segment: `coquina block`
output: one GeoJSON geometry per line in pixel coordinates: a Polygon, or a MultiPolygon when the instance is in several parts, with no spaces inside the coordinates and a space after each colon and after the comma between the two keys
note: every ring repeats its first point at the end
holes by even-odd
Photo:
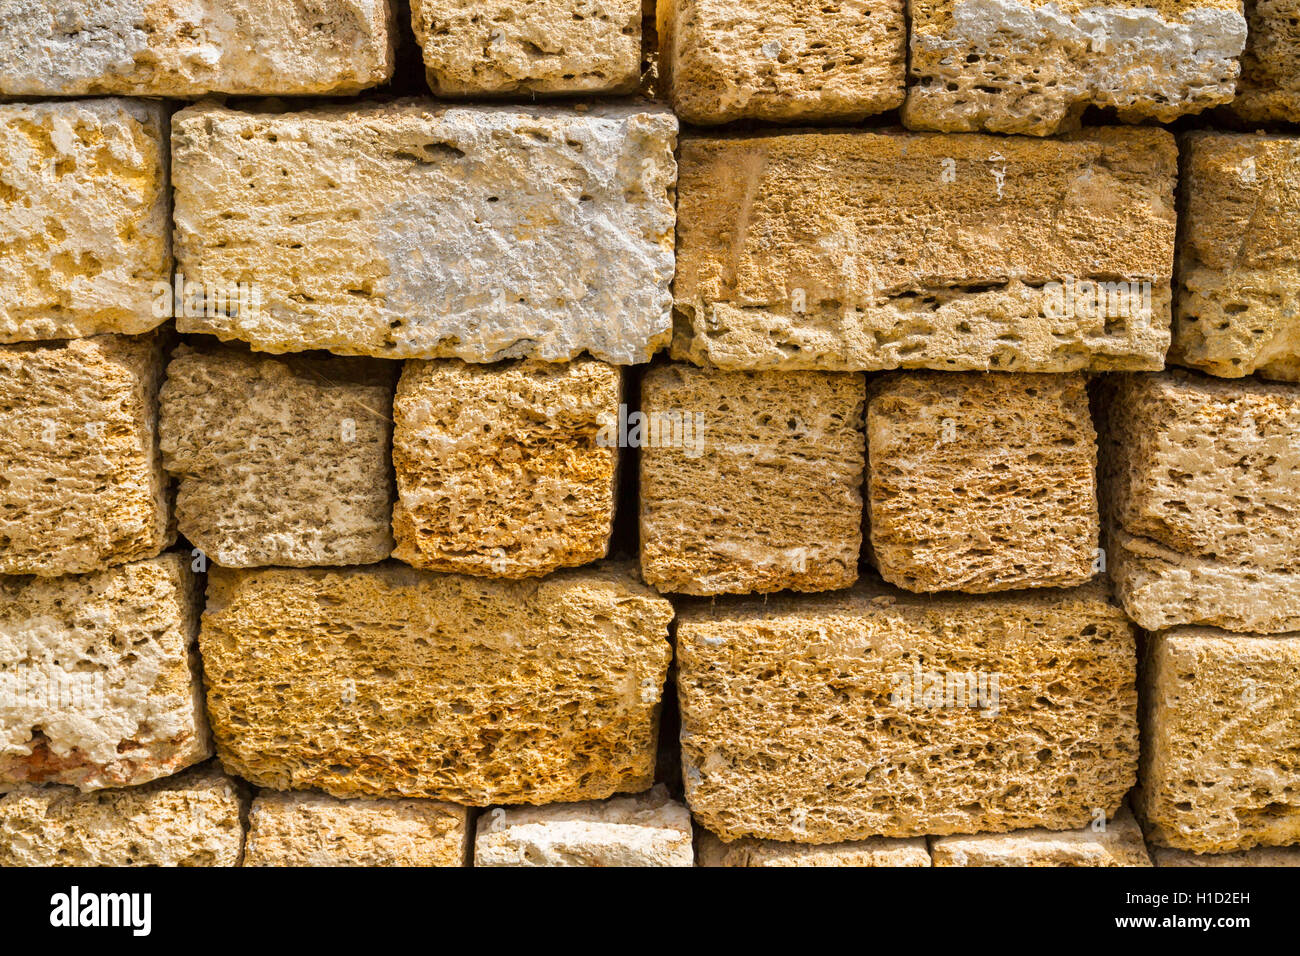
{"type": "Polygon", "coordinates": [[[423,54],[429,85],[438,96],[482,96],[527,94],[632,93],[639,85],[641,70],[642,0],[527,0],[522,4],[499,0],[411,0],[412,25],[423,54]]]}
{"type": "Polygon", "coordinates": [[[1084,375],[897,373],[871,383],[867,409],[870,556],[886,581],[915,592],[955,590],[977,593],[1031,587],[1067,587],[1087,582],[1099,568],[1099,524],[1096,478],[1097,446],[1084,375]]]}
{"type": "Polygon", "coordinates": [[[669,341],[673,252],[676,119],[664,109],[617,105],[579,110],[537,107],[456,107],[403,101],[282,113],[239,112],[206,103],[172,117],[177,260],[188,281],[221,290],[249,281],[259,290],[260,308],[178,318],[178,329],[246,341],[262,352],[317,350],[391,358],[455,357],[479,363],[531,356],[549,361],[569,360],[584,351],[617,365],[644,362],[669,341]]]}
{"type": "Polygon", "coordinates": [[[895,839],[875,837],[864,840],[822,845],[815,845],[744,838],[726,844],[708,831],[700,831],[697,841],[697,865],[703,867],[927,867],[931,865],[931,858],[924,838],[895,839]]]}
{"type": "Polygon", "coordinates": [[[1230,382],[1177,371],[1147,376],[1125,376],[1109,386],[1107,448],[1101,457],[1108,514],[1106,552],[1116,591],[1132,620],[1151,631],[1182,625],[1210,625],[1241,632],[1280,633],[1300,629],[1300,387],[1247,380],[1230,382]]]}
{"type": "Polygon", "coordinates": [[[176,514],[179,531],[214,562],[229,567],[368,564],[388,558],[393,546],[390,528],[393,485],[390,462],[394,365],[376,360],[333,357],[271,357],[229,348],[180,346],[173,355],[161,393],[161,447],[166,468],[177,477],[176,514]]]}
{"type": "Polygon", "coordinates": [[[186,557],[170,554],[93,574],[54,578],[0,577],[0,792],[22,783],[61,783],[87,790],[143,784],[211,757],[194,644],[198,621],[197,588],[186,557]]]}
{"type": "Polygon", "coordinates": [[[910,84],[902,118],[909,127],[957,132],[982,130],[1043,136],[1074,127],[1087,106],[1115,108],[1122,119],[1167,121],[1232,101],[1247,30],[1239,0],[1123,0],[1093,4],[1045,2],[1041,0],[910,0],[910,84]]]}
{"type": "Polygon", "coordinates": [[[747,118],[780,122],[859,120],[903,104],[906,30],[902,0],[834,0],[813,5],[795,0],[660,0],[657,9],[663,83],[677,114],[688,122],[707,125],[747,118]]]}
{"type": "Polygon", "coordinates": [[[677,658],[685,795],[697,822],[728,842],[744,837],[822,844],[886,837],[1010,831],[1024,828],[1079,829],[1116,812],[1136,778],[1138,747],[1135,645],[1132,626],[1099,583],[1068,591],[1022,592],[1005,596],[914,596],[870,581],[841,594],[690,602],[678,609],[677,658]]]}
{"type": "Polygon", "coordinates": [[[458,867],[466,865],[470,842],[469,812],[466,808],[432,800],[402,800],[340,799],[323,794],[262,791],[252,801],[243,867],[326,867],[365,866],[458,867]]]}
{"type": "Polygon", "coordinates": [[[1300,122],[1300,0],[1244,0],[1249,29],[1237,91],[1232,107],[1244,119],[1250,122],[1300,122]]]}
{"type": "Polygon", "coordinates": [[[1215,854],[1201,854],[1161,847],[1153,847],[1150,853],[1156,867],[1300,867],[1300,845],[1285,847],[1259,847],[1249,850],[1215,854]]]}
{"type": "Polygon", "coordinates": [[[515,578],[544,575],[560,567],[584,565],[606,556],[612,531],[619,460],[618,424],[622,407],[622,381],[618,368],[588,358],[560,364],[528,361],[494,365],[471,365],[455,360],[407,362],[398,385],[394,414],[393,458],[399,495],[393,517],[398,559],[425,569],[515,578]]]}
{"type": "Polygon", "coordinates": [[[629,566],[606,565],[520,582],[428,573],[395,564],[345,570],[211,571],[201,636],[208,706],[219,757],[230,772],[268,789],[321,789],[335,796],[428,797],[472,806],[586,800],[651,786],[660,699],[671,655],[666,633],[673,607],[638,582],[629,566]]]}
{"type": "Polygon", "coordinates": [[[1041,372],[1162,368],[1169,343],[1170,279],[1174,260],[1176,147],[1173,135],[1158,129],[1094,128],[1055,140],[891,132],[836,132],[682,139],[673,357],[729,369],[875,370],[901,368],[1041,372]]]}
{"type": "Polygon", "coordinates": [[[157,394],[162,362],[160,344],[155,335],[132,337],[108,335],[56,342],[0,346],[0,513],[0,574],[34,574],[50,576],[81,573],[156,555],[175,538],[169,524],[166,478],[157,446],[157,394]]]}
{"type": "Polygon", "coordinates": [[[857,579],[862,517],[861,489],[865,454],[862,425],[865,384],[860,374],[808,372],[733,372],[665,364],[648,371],[641,388],[642,421],[628,421],[628,443],[640,447],[640,543],[642,576],[656,590],[700,595],[828,590],[849,586],[857,579]]]}
{"type": "Polygon", "coordinates": [[[1141,829],[1126,806],[1113,819],[1074,830],[1057,831],[1042,829],[1032,829],[1003,834],[950,835],[934,838],[931,849],[934,866],[957,867],[1149,867],[1153,865],[1147,851],[1141,829]]]}
{"type": "MultiPolygon", "coordinates": [[[[0,249],[0,343],[77,337],[109,332],[140,334],[158,326],[170,315],[156,308],[157,286],[167,287],[171,268],[169,201],[164,110],[162,103],[119,99],[0,104],[0,249]]],[[[3,66],[5,43],[29,41],[12,23],[12,6],[33,7],[33,3],[1,2],[0,77],[13,71],[3,66]]],[[[62,4],[76,18],[75,4],[62,4]]],[[[22,71],[32,68],[24,59],[22,71]]]]}
{"type": "Polygon", "coordinates": [[[1300,136],[1240,135],[1197,130],[1182,137],[1183,171],[1179,262],[1171,361],[1235,379],[1253,373],[1268,378],[1300,382],[1300,136]]]}

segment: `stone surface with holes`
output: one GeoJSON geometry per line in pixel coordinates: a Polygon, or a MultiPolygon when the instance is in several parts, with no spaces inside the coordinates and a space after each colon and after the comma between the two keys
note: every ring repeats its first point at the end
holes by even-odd
{"type": "Polygon", "coordinates": [[[1200,854],[1163,847],[1151,847],[1151,857],[1156,867],[1300,867],[1300,844],[1286,847],[1257,847],[1249,850],[1220,853],[1200,854]]]}
{"type": "Polygon", "coordinates": [[[952,835],[933,839],[931,850],[935,867],[1151,867],[1152,863],[1147,851],[1141,830],[1129,809],[1125,806],[1110,821],[1099,820],[1082,828],[1061,831],[1033,829],[1001,834],[952,835]]]}
{"type": "Polygon", "coordinates": [[[833,844],[816,845],[744,838],[726,844],[708,831],[701,831],[697,843],[697,860],[700,867],[927,867],[931,865],[931,857],[923,838],[896,839],[879,837],[833,844]]]}
{"type": "Polygon", "coordinates": [[[1248,122],[1300,122],[1300,0],[1246,0],[1245,7],[1249,30],[1241,65],[1241,74],[1232,108],[1248,122]]]}

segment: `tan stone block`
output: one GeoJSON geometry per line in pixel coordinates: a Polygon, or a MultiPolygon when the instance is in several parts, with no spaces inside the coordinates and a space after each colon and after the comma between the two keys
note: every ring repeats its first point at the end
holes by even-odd
{"type": "Polygon", "coordinates": [[[1151,854],[1155,867],[1300,867],[1300,845],[1287,847],[1257,847],[1251,850],[1214,854],[1200,854],[1160,847],[1152,847],[1151,854]]]}
{"type": "Polygon", "coordinates": [[[861,490],[865,453],[861,422],[865,389],[862,375],[813,372],[729,372],[665,364],[647,372],[641,387],[642,422],[629,421],[628,442],[640,446],[640,540],[642,576],[658,590],[700,595],[846,588],[857,579],[862,510],[861,490]]]}
{"type": "Polygon", "coordinates": [[[1169,342],[1170,282],[1174,256],[1176,145],[1171,134],[1159,129],[1093,128],[1055,140],[871,131],[683,139],[680,155],[674,357],[725,368],[863,370],[914,368],[1040,372],[1162,368],[1169,342]]]}
{"type": "Polygon", "coordinates": [[[1248,122],[1300,122],[1300,0],[1245,0],[1248,33],[1246,47],[1241,60],[1241,74],[1232,108],[1248,122]]]}
{"type": "Polygon", "coordinates": [[[212,570],[200,641],[217,752],[227,769],[262,788],[323,790],[335,796],[429,797],[469,805],[597,799],[650,786],[655,759],[658,708],[672,650],[666,639],[672,606],[639,583],[628,565],[606,565],[520,582],[427,573],[395,564],[347,570],[212,570]]]}
{"type": "Polygon", "coordinates": [[[1010,831],[1024,828],[1077,829],[1117,810],[1136,777],[1138,744],[1134,635],[1130,624],[1098,583],[1067,591],[1019,592],[1003,596],[910,595],[869,581],[841,594],[689,603],[678,610],[677,663],[686,800],[698,823],[726,840],[748,837],[821,844],[888,836],[1010,831]]]}
{"type": "MultiPolygon", "coordinates": [[[[120,99],[0,104],[0,335],[0,343],[77,337],[109,332],[135,334],[152,330],[168,317],[155,309],[157,285],[168,283],[171,266],[169,201],[163,103],[120,99]]],[[[13,32],[11,23],[0,34],[0,48],[13,32]]],[[[0,1],[0,19],[11,4],[0,1]]]]}
{"type": "Polygon", "coordinates": [[[390,460],[392,402],[396,365],[368,359],[302,357],[274,358],[225,347],[181,347],[173,354],[161,394],[160,445],[166,468],[177,477],[176,517],[180,532],[215,563],[230,567],[370,564],[388,558],[393,546],[390,529],[393,488],[390,460]]]}
{"type": "Polygon", "coordinates": [[[58,575],[87,572],[156,555],[175,538],[168,524],[167,484],[156,440],[158,382],[161,377],[160,340],[150,335],[137,337],[100,336],[61,342],[0,346],[0,522],[0,574],[58,575]]]}
{"type": "Polygon", "coordinates": [[[659,0],[658,17],[663,83],[678,115],[692,124],[718,124],[740,119],[756,119],[780,122],[857,120],[898,107],[903,103],[906,29],[902,0],[837,0],[813,5],[797,0],[659,0]]]}
{"type": "Polygon", "coordinates": [[[927,867],[931,865],[931,857],[923,838],[899,839],[876,837],[863,840],[823,845],[814,845],[744,838],[726,844],[708,831],[700,831],[697,843],[697,865],[703,867],[927,867]]]}
{"type": "Polygon", "coordinates": [[[1152,863],[1147,851],[1140,828],[1126,806],[1100,831],[1091,824],[1082,829],[1059,831],[1032,829],[1003,834],[954,835],[937,837],[932,841],[931,850],[935,867],[1151,867],[1152,863]]]}
{"type": "Polygon", "coordinates": [[[867,410],[870,540],[873,561],[887,581],[916,592],[958,590],[976,593],[1030,587],[1060,587],[1081,584],[1092,578],[1098,554],[1099,526],[1096,479],[1097,444],[1084,379],[1082,375],[1042,375],[899,373],[871,383],[867,410]]]}
{"type": "Polygon", "coordinates": [[[586,359],[560,365],[530,361],[499,365],[468,365],[457,360],[406,363],[399,383],[394,408],[393,457],[399,497],[392,516],[398,545],[394,556],[419,568],[511,578],[539,576],[561,567],[579,566],[606,557],[613,525],[619,458],[616,430],[622,396],[621,374],[616,367],[586,359]]]}

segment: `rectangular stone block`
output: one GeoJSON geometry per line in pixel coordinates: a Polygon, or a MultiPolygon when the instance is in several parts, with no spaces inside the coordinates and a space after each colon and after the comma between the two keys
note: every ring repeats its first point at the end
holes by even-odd
{"type": "Polygon", "coordinates": [[[642,0],[532,0],[522,5],[504,0],[411,0],[412,26],[423,53],[429,86],[438,97],[635,92],[641,75],[642,0]]]}
{"type": "Polygon", "coordinates": [[[784,122],[856,121],[898,107],[903,103],[906,29],[902,0],[837,0],[813,5],[797,0],[660,0],[657,10],[663,84],[677,114],[687,122],[709,125],[744,119],[784,122]]]}
{"type": "Polygon", "coordinates": [[[85,790],[137,785],[168,775],[212,756],[202,699],[199,664],[194,645],[198,622],[198,592],[186,558],[174,553],[92,574],[54,578],[0,577],[0,792],[20,783],[63,783],[85,790]]]}
{"type": "Polygon", "coordinates": [[[871,581],[840,594],[690,603],[678,609],[677,663],[686,800],[699,824],[727,841],[745,837],[822,844],[878,837],[909,837],[1042,827],[1054,830],[1083,828],[1101,814],[1114,815],[1136,778],[1138,743],[1134,632],[1101,583],[1067,591],[1021,592],[1004,596],[913,596],[871,581]]]}
{"type": "MultiPolygon", "coordinates": [[[[170,280],[171,248],[164,108],[162,103],[117,99],[0,104],[0,316],[0,343],[77,337],[109,332],[136,334],[153,329],[169,317],[155,308],[156,285],[170,280]]],[[[3,46],[17,35],[8,22],[0,35],[0,76],[5,75],[3,46]]],[[[14,4],[0,0],[0,20],[7,20],[4,8],[14,4]]]]}
{"type": "Polygon", "coordinates": [[[1241,135],[1196,130],[1181,138],[1183,161],[1178,275],[1170,361],[1232,379],[1252,374],[1271,379],[1300,381],[1300,212],[1300,137],[1256,134],[1241,135]]]}
{"type": "Polygon", "coordinates": [[[726,844],[708,831],[701,831],[697,843],[697,865],[701,867],[929,867],[932,861],[924,838],[897,839],[876,837],[863,840],[823,845],[814,845],[743,838],[726,844]]]}
{"type": "Polygon", "coordinates": [[[1300,654],[1300,635],[1269,636],[1233,634],[1214,628],[1175,628],[1148,638],[1143,669],[1142,760],[1136,806],[1152,844],[1199,853],[1218,853],[1300,843],[1300,654]]]}
{"type": "Polygon", "coordinates": [[[1233,109],[1247,122],[1281,122],[1300,123],[1300,0],[1244,0],[1248,32],[1233,109]]]}
{"type": "Polygon", "coordinates": [[[129,337],[109,335],[59,342],[0,346],[0,512],[0,574],[34,574],[50,576],[81,573],[156,555],[175,538],[168,518],[167,483],[157,445],[157,395],[162,363],[159,339],[152,335],[129,337]]]}
{"type": "Polygon", "coordinates": [[[427,573],[395,564],[344,570],[211,571],[200,641],[208,690],[208,709],[220,758],[229,771],[270,790],[321,789],[335,796],[428,797],[473,806],[599,799],[652,784],[660,698],[672,651],[666,636],[673,607],[638,582],[628,566],[607,565],[521,582],[427,573]]]}
{"type": "Polygon", "coordinates": [[[431,800],[343,800],[323,794],[262,791],[252,802],[243,867],[465,867],[469,851],[469,809],[431,800]]]}
{"type": "Polygon", "coordinates": [[[641,420],[628,419],[628,443],[640,447],[640,543],[642,576],[657,590],[699,595],[828,590],[850,586],[857,578],[862,529],[862,482],[865,454],[862,425],[865,384],[860,374],[813,372],[735,372],[700,369],[685,365],[664,365],[649,370],[641,384],[641,420]]]}
{"type": "Polygon", "coordinates": [[[914,368],[1040,372],[1162,368],[1169,343],[1170,281],[1174,256],[1176,144],[1169,132],[1146,128],[1094,128],[1053,140],[870,131],[683,139],[680,155],[674,357],[725,368],[863,370],[914,368]]]}
{"type": "Polygon", "coordinates": [[[1214,854],[1200,854],[1160,847],[1153,847],[1150,853],[1156,867],[1300,867],[1300,845],[1285,847],[1257,847],[1251,850],[1214,854]]]}
{"type": "Polygon", "coordinates": [[[172,356],[161,393],[160,435],[165,467],[177,478],[176,515],[179,531],[213,561],[226,567],[340,565],[365,564],[387,559],[393,548],[390,524],[393,483],[390,460],[395,364],[366,359],[300,356],[277,358],[229,348],[180,346],[172,356]]]}
{"type": "Polygon", "coordinates": [[[187,279],[217,290],[249,281],[260,292],[260,307],[235,314],[181,316],[177,328],[248,341],[258,350],[276,352],[322,349],[394,359],[453,357],[481,363],[528,356],[558,362],[586,352],[617,365],[644,362],[671,337],[676,119],[664,109],[622,105],[566,109],[519,106],[463,107],[399,101],[279,113],[239,112],[211,104],[190,107],[172,117],[177,260],[187,279]]]}
{"type": "Polygon", "coordinates": [[[1069,587],[1091,579],[1098,559],[1099,526],[1096,478],[1097,445],[1084,376],[900,373],[872,382],[867,403],[870,545],[874,562],[885,580],[914,592],[957,590],[975,593],[1031,587],[1069,587]]]}
{"type": "Polygon", "coordinates": [[[393,73],[395,37],[392,0],[188,0],[184,4],[157,0],[96,0],[92,3],[68,3],[61,0],[0,0],[0,95],[55,96],[112,94],[132,96],[197,97],[210,92],[255,95],[346,94],[385,82],[393,73]]]}
{"type": "Polygon", "coordinates": [[[935,867],[1151,867],[1152,863],[1147,851],[1140,828],[1126,806],[1100,831],[1091,824],[1081,829],[1060,831],[1032,829],[1003,834],[952,835],[937,837],[932,841],[931,851],[935,867]]]}
{"type": "Polygon", "coordinates": [[[561,567],[580,566],[607,556],[613,523],[619,463],[617,424],[622,404],[622,380],[618,368],[586,358],[565,364],[526,362],[486,366],[452,360],[405,363],[394,404],[393,458],[399,498],[392,514],[398,558],[419,568],[510,578],[541,576],[561,567]]]}

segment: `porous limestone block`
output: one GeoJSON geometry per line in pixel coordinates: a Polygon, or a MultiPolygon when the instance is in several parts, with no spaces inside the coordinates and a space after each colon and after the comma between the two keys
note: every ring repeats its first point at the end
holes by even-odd
{"type": "Polygon", "coordinates": [[[155,335],[129,337],[109,335],[55,342],[0,346],[0,524],[0,574],[35,574],[49,576],[82,573],[156,555],[175,538],[169,526],[166,477],[157,447],[157,395],[162,363],[160,343],[155,335]]]}
{"type": "Polygon", "coordinates": [[[84,576],[0,578],[0,792],[20,783],[63,783],[85,790],[137,785],[168,775],[212,756],[195,649],[199,594],[186,557],[173,553],[84,576]]]}
{"type": "Polygon", "coordinates": [[[430,573],[392,564],[348,570],[212,570],[200,639],[208,691],[207,702],[219,756],[229,771],[267,789],[321,789],[335,796],[429,797],[471,806],[598,799],[652,785],[659,707],[671,654],[667,633],[673,607],[637,581],[631,566],[609,564],[522,582],[430,573]]]}
{"type": "Polygon", "coordinates": [[[0,95],[51,96],[113,94],[133,96],[196,97],[210,92],[252,95],[347,94],[388,81],[394,70],[395,29],[392,0],[143,0],[96,0],[92,3],[63,0],[0,0],[0,95]]]}
{"type": "Polygon", "coordinates": [[[1249,850],[1215,854],[1201,854],[1161,847],[1152,847],[1151,854],[1155,867],[1300,867],[1300,845],[1285,847],[1259,847],[1249,850]]]}
{"type": "Polygon", "coordinates": [[[244,832],[241,814],[247,802],[242,786],[219,772],[214,766],[205,765],[142,786],[82,793],[68,787],[25,785],[0,796],[0,867],[48,866],[238,866],[243,849],[244,832]]]}
{"type": "Polygon", "coordinates": [[[641,72],[642,0],[411,0],[412,25],[423,54],[429,85],[438,96],[487,96],[527,94],[630,93],[637,89],[641,72]]]}
{"type": "Polygon", "coordinates": [[[264,791],[253,800],[243,866],[252,867],[333,867],[356,866],[460,867],[466,864],[469,848],[469,809],[433,800],[404,800],[340,799],[323,794],[264,791]]]}
{"type": "Polygon", "coordinates": [[[902,121],[911,128],[962,132],[982,130],[1043,136],[1076,126],[1088,106],[1116,109],[1123,120],[1171,122],[1178,117],[1232,101],[1247,31],[1240,0],[1064,0],[910,0],[910,76],[902,121]]]}
{"type": "Polygon", "coordinates": [[[897,373],[871,383],[867,406],[870,554],[884,579],[914,592],[954,590],[976,593],[1031,587],[1068,587],[1089,581],[1098,563],[1099,523],[1096,481],[1097,444],[1084,375],[1028,375],[927,373],[897,373]]]}
{"type": "Polygon", "coordinates": [[[899,839],[876,837],[863,840],[823,845],[815,845],[744,838],[726,844],[708,831],[701,831],[697,843],[697,865],[703,867],[931,867],[931,857],[924,838],[899,839]]]}
{"type": "MultiPolygon", "coordinates": [[[[0,343],[79,337],[108,332],[135,334],[152,330],[169,317],[155,308],[156,285],[168,283],[171,266],[168,166],[163,103],[134,100],[104,99],[0,104],[0,330],[0,343]]],[[[13,36],[12,23],[0,30],[0,47],[13,36]]],[[[0,0],[0,23],[6,19],[4,7],[13,5],[0,0]]]]}
{"type": "Polygon", "coordinates": [[[865,385],[861,374],[810,372],[728,372],[674,364],[652,368],[643,379],[641,391],[642,422],[629,421],[628,442],[640,447],[640,543],[642,576],[659,591],[701,595],[826,590],[847,587],[857,579],[862,532],[862,483],[865,453],[862,425],[865,385]]]}
{"type": "Polygon", "coordinates": [[[1232,107],[1247,122],[1281,122],[1300,123],[1300,0],[1245,0],[1248,33],[1246,47],[1241,60],[1241,73],[1232,107]]]}
{"type": "Polygon", "coordinates": [[[1135,807],[1144,820],[1148,839],[1155,845],[1199,853],[1218,853],[1300,843],[1300,635],[1270,636],[1233,634],[1214,628],[1175,628],[1149,637],[1145,648],[1141,771],[1135,807]]]}
{"type": "Polygon", "coordinates": [[[663,84],[678,116],[694,124],[717,124],[745,118],[781,122],[822,121],[854,121],[898,107],[903,103],[906,29],[902,0],[831,0],[813,5],[799,0],[660,0],[657,10],[663,84]]]}
{"type": "Polygon", "coordinates": [[[948,835],[934,838],[931,849],[935,867],[1152,867],[1140,827],[1128,809],[1124,807],[1103,829],[1099,829],[1100,820],[1081,829],[1060,831],[1032,829],[1003,834],[948,835]]]}
{"type": "Polygon", "coordinates": [[[874,131],[683,138],[680,155],[674,357],[728,369],[878,370],[900,368],[1042,372],[1161,369],[1169,343],[1170,283],[1174,256],[1177,153],[1174,136],[1160,129],[1094,128],[1054,140],[874,131]]]}
{"type": "Polygon", "coordinates": [[[662,108],[604,104],[582,110],[523,106],[448,106],[413,100],[278,113],[239,112],[209,103],[190,107],[172,118],[177,260],[187,279],[218,290],[249,281],[260,292],[260,307],[241,313],[180,317],[178,329],[249,341],[256,350],[278,352],[318,349],[391,358],[454,357],[477,363],[528,357],[561,362],[584,352],[618,365],[644,362],[669,340],[674,249],[675,116],[662,108]]]}
{"type": "Polygon", "coordinates": [[[1228,382],[1180,370],[1155,375],[1122,377],[1108,386],[1106,448],[1102,456],[1104,499],[1107,504],[1107,557],[1118,596],[1139,626],[1152,631],[1185,624],[1213,625],[1236,631],[1276,633],[1300,629],[1300,386],[1244,380],[1228,382]]]}
{"type": "Polygon", "coordinates": [[[1254,373],[1266,378],[1300,382],[1300,137],[1196,131],[1182,136],[1183,171],[1179,261],[1170,361],[1224,377],[1237,378],[1254,373]]]}
{"type": "Polygon", "coordinates": [[[179,531],[213,561],[226,567],[340,565],[367,564],[387,559],[393,547],[390,524],[393,489],[390,461],[394,364],[368,359],[296,356],[277,358],[224,347],[179,347],[173,355],[161,393],[160,435],[165,467],[177,478],[176,515],[179,531]]]}
{"type": "Polygon", "coordinates": [[[399,559],[419,568],[511,578],[541,576],[561,567],[578,566],[606,557],[613,525],[619,458],[616,429],[622,400],[622,376],[617,368],[589,358],[561,364],[527,361],[498,365],[471,365],[454,360],[408,362],[402,373],[394,406],[393,458],[399,498],[392,515],[399,559]]]}
{"type": "Polygon", "coordinates": [[[691,814],[684,805],[672,799],[662,784],[645,793],[586,803],[490,810],[479,818],[474,850],[475,867],[692,867],[694,862],[691,814]]]}

